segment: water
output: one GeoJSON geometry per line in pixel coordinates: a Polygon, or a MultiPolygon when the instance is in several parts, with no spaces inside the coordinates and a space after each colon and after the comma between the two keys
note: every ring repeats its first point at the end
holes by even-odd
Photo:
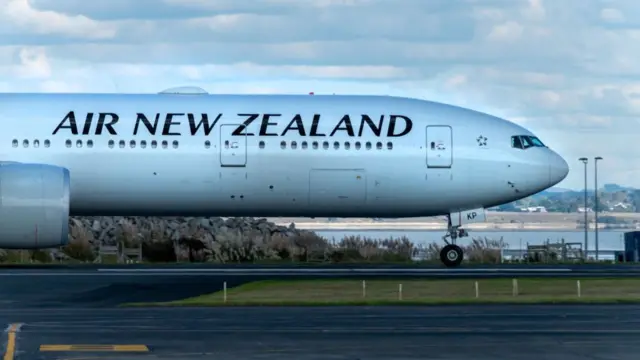
{"type": "MultiPolygon", "coordinates": [[[[584,231],[577,230],[557,231],[531,231],[522,230],[518,231],[469,231],[469,237],[458,239],[458,244],[463,245],[469,244],[473,238],[485,238],[496,240],[502,239],[507,245],[507,249],[513,251],[526,249],[528,245],[541,245],[548,240],[552,243],[564,241],[581,243],[584,250],[584,231]]],[[[331,239],[339,240],[346,236],[361,236],[375,239],[396,238],[405,236],[416,245],[434,243],[443,244],[442,236],[446,233],[442,230],[427,231],[423,230],[387,231],[370,230],[358,231],[324,230],[315,232],[319,235],[331,239]]],[[[613,251],[624,250],[624,236],[625,230],[601,230],[598,232],[599,242],[600,258],[605,259],[613,258],[613,251]]],[[[593,231],[588,231],[589,250],[589,256],[593,256],[595,248],[595,235],[593,231]]]]}

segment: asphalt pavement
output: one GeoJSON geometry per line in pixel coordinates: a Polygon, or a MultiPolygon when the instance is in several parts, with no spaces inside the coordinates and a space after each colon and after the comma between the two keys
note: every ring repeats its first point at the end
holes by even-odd
{"type": "Polygon", "coordinates": [[[443,360],[548,359],[568,360],[579,359],[636,359],[640,346],[640,306],[517,306],[393,307],[256,308],[160,309],[29,309],[0,311],[0,319],[7,323],[5,360],[20,359],[321,359],[439,359],[443,360]]]}
{"type": "Polygon", "coordinates": [[[35,359],[266,359],[465,359],[483,360],[500,358],[519,359],[636,359],[640,348],[640,305],[500,305],[408,307],[296,307],[164,308],[117,308],[119,303],[137,301],[167,301],[218,291],[226,281],[229,287],[252,280],[289,277],[304,278],[357,276],[362,277],[429,277],[429,272],[375,270],[355,272],[345,268],[326,271],[286,272],[274,267],[264,270],[239,267],[217,268],[161,267],[113,268],[86,267],[61,269],[1,269],[0,275],[0,323],[4,325],[4,360],[35,359]]]}
{"type": "Polygon", "coordinates": [[[518,267],[481,267],[450,269],[438,267],[405,268],[401,267],[356,266],[352,267],[315,267],[231,266],[227,267],[181,266],[164,266],[100,267],[96,266],[62,267],[0,268],[0,305],[7,307],[75,307],[79,306],[108,307],[127,302],[152,302],[177,300],[214,292],[221,290],[226,281],[228,288],[252,281],[270,279],[295,279],[348,278],[365,280],[391,278],[476,278],[523,277],[640,277],[640,267],[552,267],[540,266],[518,267]]]}

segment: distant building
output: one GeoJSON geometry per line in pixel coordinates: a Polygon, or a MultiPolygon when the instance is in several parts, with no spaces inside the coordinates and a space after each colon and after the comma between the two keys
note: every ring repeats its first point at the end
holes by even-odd
{"type": "Polygon", "coordinates": [[[520,211],[525,212],[539,212],[544,213],[548,212],[546,208],[543,206],[535,206],[531,207],[526,207],[520,208],[520,211]]]}
{"type": "Polygon", "coordinates": [[[621,202],[620,202],[609,207],[610,211],[617,212],[622,212],[629,211],[632,205],[621,202]]]}

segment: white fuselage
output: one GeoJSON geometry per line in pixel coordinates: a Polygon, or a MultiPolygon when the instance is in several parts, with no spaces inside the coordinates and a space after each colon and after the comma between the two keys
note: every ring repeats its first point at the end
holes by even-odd
{"type": "Polygon", "coordinates": [[[66,168],[70,171],[70,210],[72,215],[208,216],[387,217],[431,216],[506,203],[541,191],[561,181],[568,172],[566,162],[548,147],[513,148],[512,136],[534,136],[529,131],[508,121],[462,108],[413,99],[368,96],[202,95],[0,94],[0,151],[3,161],[54,165],[66,168]],[[210,129],[202,122],[203,113],[207,118],[210,129]],[[246,128],[238,128],[252,117],[246,128]]]}

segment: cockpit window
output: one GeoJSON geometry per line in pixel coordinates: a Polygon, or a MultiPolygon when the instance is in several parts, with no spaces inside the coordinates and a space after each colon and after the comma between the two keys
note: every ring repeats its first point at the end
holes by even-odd
{"type": "Polygon", "coordinates": [[[520,137],[521,139],[525,150],[526,149],[534,146],[532,142],[528,136],[522,136],[520,137]]]}
{"type": "Polygon", "coordinates": [[[517,136],[511,136],[512,147],[519,149],[527,149],[533,147],[546,147],[537,137],[525,135],[521,135],[517,136]]]}
{"type": "Polygon", "coordinates": [[[512,139],[512,147],[515,148],[522,149],[524,148],[522,144],[521,140],[519,136],[512,136],[511,141],[512,139]]]}
{"type": "Polygon", "coordinates": [[[546,147],[537,137],[529,136],[530,139],[534,145],[534,146],[539,147],[546,147]]]}

